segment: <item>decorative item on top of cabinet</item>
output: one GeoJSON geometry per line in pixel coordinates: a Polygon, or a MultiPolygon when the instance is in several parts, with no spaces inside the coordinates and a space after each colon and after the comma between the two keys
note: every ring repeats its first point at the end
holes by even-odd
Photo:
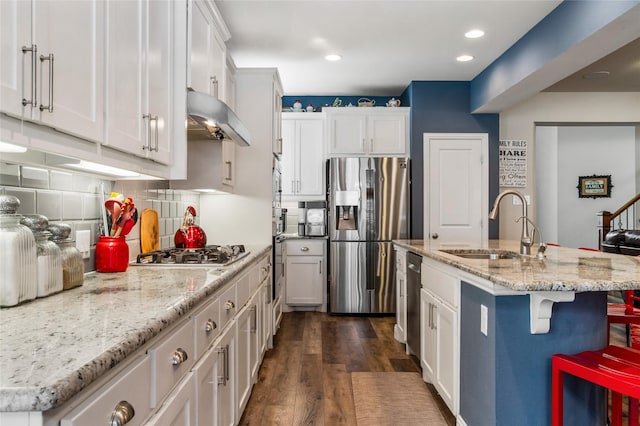
{"type": "Polygon", "coordinates": [[[309,197],[321,199],[325,198],[324,176],[325,172],[324,162],[325,158],[324,137],[324,114],[292,113],[284,112],[282,116],[282,195],[294,201],[303,197],[306,201],[309,197]]]}
{"type": "Polygon", "coordinates": [[[13,17],[18,19],[3,19],[0,29],[2,66],[0,70],[0,111],[22,119],[32,120],[64,132],[96,142],[103,140],[103,85],[104,6],[105,2],[97,0],[78,2],[66,2],[3,0],[0,4],[0,16],[13,17]],[[69,37],[68,28],[73,28],[73,37],[69,37]],[[16,41],[12,46],[3,42],[10,40],[16,41]]]}
{"type": "Polygon", "coordinates": [[[384,156],[406,156],[408,151],[409,129],[409,107],[397,107],[393,108],[325,108],[328,126],[328,156],[359,155],[384,156]]]}
{"type": "Polygon", "coordinates": [[[317,310],[326,311],[326,256],[325,247],[328,242],[324,239],[295,239],[285,241],[286,247],[285,275],[286,279],[285,302],[291,309],[302,309],[313,307],[317,310]]]}

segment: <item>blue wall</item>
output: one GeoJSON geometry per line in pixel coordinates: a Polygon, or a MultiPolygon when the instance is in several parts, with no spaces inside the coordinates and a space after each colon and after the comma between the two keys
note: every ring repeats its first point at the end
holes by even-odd
{"type": "MultiPolygon", "coordinates": [[[[402,103],[411,104],[411,140],[410,155],[412,160],[411,165],[411,238],[422,239],[423,233],[423,133],[427,132],[450,133],[487,133],[489,137],[489,201],[493,200],[498,192],[498,154],[499,132],[499,114],[470,114],[470,82],[418,81],[413,81],[401,96],[402,103]]],[[[498,232],[498,224],[491,221],[489,225],[489,238],[497,238],[498,232]]]]}
{"type": "MultiPolygon", "coordinates": [[[[550,333],[533,335],[529,332],[529,296],[493,296],[462,281],[460,313],[460,413],[468,426],[503,425],[536,425],[545,426],[551,424],[551,356],[555,353],[575,353],[586,350],[600,349],[606,345],[606,292],[577,293],[574,303],[554,303],[550,333]],[[480,333],[480,304],[487,306],[489,311],[488,336],[480,333]]],[[[606,409],[603,390],[571,377],[565,377],[565,425],[604,425],[606,417],[606,409]]]]}
{"type": "Polygon", "coordinates": [[[553,60],[636,6],[640,5],[640,1],[601,1],[565,0],[474,79],[471,83],[471,112],[494,99],[542,68],[553,60]]]}

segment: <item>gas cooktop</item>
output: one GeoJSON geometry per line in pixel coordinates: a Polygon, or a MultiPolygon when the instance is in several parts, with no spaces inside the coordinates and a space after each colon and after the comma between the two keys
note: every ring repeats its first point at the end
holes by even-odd
{"type": "Polygon", "coordinates": [[[208,245],[203,248],[192,249],[178,248],[173,248],[150,252],[139,254],[135,263],[131,265],[140,266],[196,266],[219,267],[226,266],[247,256],[250,252],[245,251],[244,245],[208,245]]]}

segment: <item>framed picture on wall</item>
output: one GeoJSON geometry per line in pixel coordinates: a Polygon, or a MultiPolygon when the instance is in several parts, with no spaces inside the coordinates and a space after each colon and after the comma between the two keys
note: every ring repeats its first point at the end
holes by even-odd
{"type": "Polygon", "coordinates": [[[600,198],[602,197],[611,198],[611,190],[613,186],[611,180],[611,175],[594,175],[590,176],[580,176],[577,188],[578,188],[579,198],[600,198]]]}

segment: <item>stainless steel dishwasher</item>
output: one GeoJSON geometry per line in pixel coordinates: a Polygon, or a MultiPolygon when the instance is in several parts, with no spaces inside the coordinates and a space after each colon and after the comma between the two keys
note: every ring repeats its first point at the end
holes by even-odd
{"type": "Polygon", "coordinates": [[[412,252],[407,252],[407,268],[406,272],[407,280],[407,291],[406,295],[407,313],[407,344],[411,352],[419,358],[421,349],[420,342],[420,330],[421,270],[422,257],[412,252]]]}

